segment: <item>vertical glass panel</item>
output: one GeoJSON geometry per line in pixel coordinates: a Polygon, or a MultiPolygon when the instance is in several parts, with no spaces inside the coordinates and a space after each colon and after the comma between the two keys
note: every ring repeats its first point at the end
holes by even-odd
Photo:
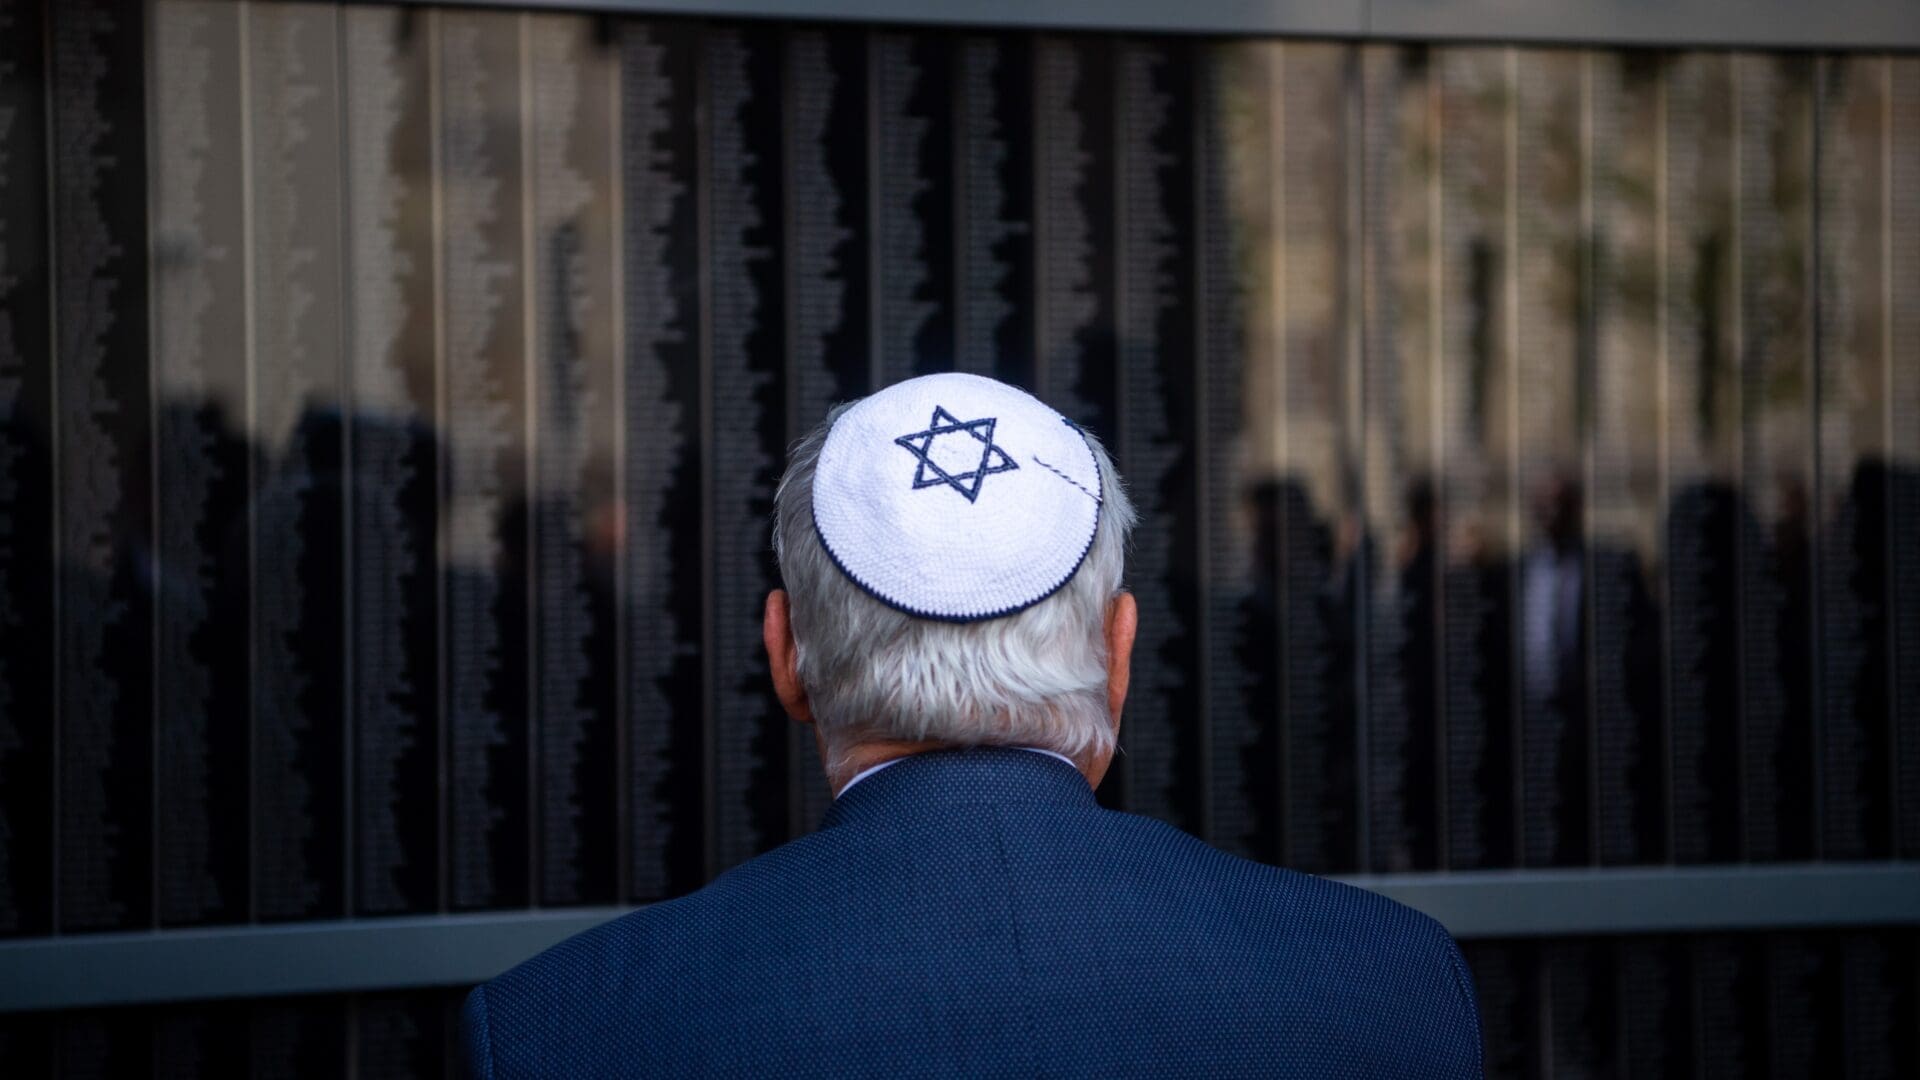
{"type": "Polygon", "coordinates": [[[705,589],[703,508],[706,461],[702,443],[702,336],[699,297],[700,237],[695,42],[686,26],[629,22],[620,31],[621,334],[620,512],[614,524],[621,548],[622,651],[628,772],[624,817],[628,840],[628,896],[651,900],[688,891],[706,879],[705,589]]]}
{"type": "MultiPolygon", "coordinates": [[[[467,890],[471,871],[448,866],[442,778],[449,697],[443,684],[439,526],[445,445],[439,431],[443,331],[439,215],[444,205],[436,186],[435,108],[440,96],[433,78],[435,16],[360,6],[341,13],[349,355],[351,497],[349,631],[352,643],[350,833],[351,907],[382,910],[401,896],[417,906],[440,906],[453,879],[467,890]]],[[[262,916],[288,919],[317,913],[315,903],[293,888],[261,889],[262,916]]],[[[463,770],[446,781],[455,790],[469,782],[463,770]]],[[[463,831],[485,826],[485,816],[461,825],[463,831]]],[[[474,799],[462,794],[458,805],[472,808],[474,799]]]]}
{"type": "MultiPolygon", "coordinates": [[[[344,383],[340,56],[335,13],[322,5],[265,5],[247,14],[247,121],[250,408],[246,428],[252,455],[249,607],[256,842],[260,888],[282,914],[338,913],[342,910],[343,720],[346,671],[344,611],[346,500],[344,383]]],[[[430,856],[409,865],[408,872],[430,884],[435,866],[430,856]]],[[[429,885],[420,907],[433,904],[429,885]]]]}
{"type": "MultiPolygon", "coordinates": [[[[538,284],[529,265],[528,183],[525,26],[507,13],[449,12],[433,15],[436,150],[441,186],[439,225],[443,427],[447,450],[442,466],[442,613],[448,756],[448,903],[455,908],[526,904],[531,896],[534,747],[530,657],[529,382],[538,338],[531,307],[538,284]]],[[[433,904],[432,878],[418,875],[421,852],[396,848],[391,866],[366,865],[360,884],[362,910],[414,910],[433,904]]]]}
{"type": "Polygon", "coordinates": [[[619,792],[616,738],[617,648],[614,605],[617,533],[607,527],[615,499],[616,337],[621,327],[615,281],[615,51],[586,18],[529,18],[526,32],[530,156],[534,347],[530,383],[535,445],[532,485],[533,689],[538,728],[537,861],[541,904],[611,903],[616,897],[616,802],[619,792]]]}
{"type": "Polygon", "coordinates": [[[1197,50],[1178,42],[1119,42],[1113,55],[1116,124],[1118,388],[1117,466],[1127,481],[1140,518],[1127,568],[1127,583],[1139,600],[1140,621],[1125,723],[1121,731],[1125,808],[1195,830],[1199,828],[1201,757],[1199,582],[1196,564],[1198,536],[1195,349],[1199,325],[1193,289],[1197,252],[1194,188],[1194,104],[1197,50]]]}
{"type": "Polygon", "coordinates": [[[1515,53],[1492,49],[1463,49],[1444,52],[1438,63],[1440,209],[1438,395],[1443,576],[1441,594],[1441,697],[1447,744],[1447,865],[1460,869],[1515,865],[1520,827],[1516,803],[1519,782],[1514,702],[1512,553],[1518,514],[1514,484],[1514,282],[1512,217],[1515,53]]]}
{"type": "Polygon", "coordinates": [[[56,612],[58,851],[56,929],[71,930],[146,928],[151,923],[154,827],[153,594],[149,587],[153,514],[147,183],[145,95],[146,20],[138,7],[101,1],[52,6],[48,115],[51,123],[54,256],[53,475],[56,493],[56,612]]]}
{"type": "Polygon", "coordinates": [[[1521,861],[1524,865],[1577,865],[1588,861],[1592,849],[1590,632],[1591,584],[1585,539],[1583,478],[1590,405],[1583,380],[1591,365],[1589,219],[1591,58],[1583,54],[1527,50],[1512,56],[1506,213],[1510,334],[1509,441],[1515,572],[1511,610],[1517,667],[1521,861]]]}
{"type": "Polygon", "coordinates": [[[45,104],[47,72],[45,10],[37,3],[0,2],[0,595],[9,599],[0,609],[0,839],[0,936],[46,932],[51,925],[53,866],[54,674],[52,641],[54,580],[51,545],[54,499],[51,452],[53,377],[48,159],[51,149],[45,104]]]}
{"type": "MultiPolygon", "coordinates": [[[[1886,264],[1883,327],[1889,358],[1888,430],[1891,446],[1890,537],[1911,537],[1920,526],[1920,364],[1913,361],[1920,352],[1920,230],[1910,225],[1920,218],[1920,59],[1902,57],[1888,60],[1886,141],[1888,158],[1885,196],[1889,228],[1882,238],[1882,257],[1886,264]]],[[[1905,858],[1920,857],[1920,544],[1892,543],[1889,573],[1891,584],[1894,726],[1897,733],[1898,853],[1905,858]]]]}
{"type": "Polygon", "coordinates": [[[1582,347],[1582,397],[1588,434],[1586,500],[1588,553],[1585,624],[1594,751],[1596,860],[1607,865],[1660,861],[1668,855],[1665,776],[1668,752],[1657,581],[1664,560],[1661,532],[1664,461],[1663,307],[1665,238],[1662,232],[1670,206],[1663,172],[1669,60],[1652,54],[1589,55],[1587,195],[1590,234],[1587,344],[1582,347]]]}
{"type": "Polygon", "coordinates": [[[1667,494],[1664,507],[1666,680],[1669,691],[1673,858],[1682,863],[1737,860],[1741,854],[1738,539],[1746,512],[1739,488],[1739,395],[1735,375],[1732,61],[1723,55],[1692,54],[1675,57],[1666,77],[1663,252],[1660,261],[1661,350],[1665,401],[1664,447],[1667,494]]]}
{"type": "Polygon", "coordinates": [[[1433,50],[1368,47],[1362,54],[1364,89],[1362,205],[1365,282],[1362,435],[1363,440],[1367,590],[1363,662],[1368,740],[1370,865],[1380,871],[1431,870],[1440,867],[1444,824],[1440,645],[1439,418],[1441,176],[1439,169],[1440,105],[1433,50]]]}
{"type": "Polygon", "coordinates": [[[1207,836],[1222,848],[1263,861],[1279,861],[1282,800],[1279,702],[1278,572],[1268,473],[1261,460],[1274,416],[1278,306],[1276,301],[1280,188],[1274,180],[1278,163],[1278,47],[1261,44],[1225,47],[1213,56],[1202,106],[1203,234],[1201,277],[1204,362],[1205,502],[1207,729],[1210,742],[1207,836]]]}
{"type": "Polygon", "coordinates": [[[1820,853],[1831,860],[1891,855],[1893,836],[1890,672],[1889,577],[1891,473],[1887,402],[1890,363],[1884,240],[1893,226],[1886,218],[1887,60],[1832,57],[1816,68],[1818,143],[1816,225],[1817,470],[1815,620],[1822,783],[1820,853]]]}
{"type": "Polygon", "coordinates": [[[1732,58],[1735,122],[1732,160],[1736,214],[1740,483],[1749,517],[1742,524],[1739,545],[1743,805],[1745,856],[1756,861],[1813,856],[1814,713],[1811,629],[1813,476],[1812,229],[1813,70],[1811,58],[1740,55],[1732,58]]]}
{"type": "Polygon", "coordinates": [[[156,602],[156,779],[160,795],[158,919],[165,924],[236,921],[249,915],[248,863],[250,666],[228,662],[248,649],[249,575],[248,497],[252,469],[243,428],[251,414],[248,390],[248,268],[245,163],[228,148],[244,144],[243,23],[237,6],[167,2],[154,6],[151,33],[155,157],[151,182],[154,311],[151,365],[156,396],[155,468],[170,496],[155,503],[155,561],[168,572],[156,602]]]}
{"type": "Polygon", "coordinates": [[[1360,373],[1354,330],[1357,258],[1350,244],[1349,197],[1355,142],[1347,102],[1358,53],[1332,45],[1288,44],[1276,52],[1274,68],[1277,211],[1275,222],[1273,412],[1260,434],[1256,457],[1270,481],[1260,498],[1262,527],[1273,530],[1271,552],[1278,561],[1279,631],[1284,645],[1279,687],[1284,771],[1283,862],[1314,873],[1350,870],[1359,865],[1354,668],[1359,533],[1355,510],[1360,478],[1357,434],[1350,406],[1360,373]]]}
{"type": "Polygon", "coordinates": [[[703,321],[705,330],[703,436],[711,440],[711,472],[705,475],[708,495],[708,630],[703,645],[708,672],[711,782],[709,874],[781,843],[790,835],[791,817],[786,790],[789,722],[773,697],[760,633],[764,599],[777,580],[766,532],[787,440],[786,300],[781,281],[786,244],[782,226],[784,179],[780,39],[770,27],[712,28],[700,36],[700,89],[704,110],[701,155],[704,171],[703,321]]]}

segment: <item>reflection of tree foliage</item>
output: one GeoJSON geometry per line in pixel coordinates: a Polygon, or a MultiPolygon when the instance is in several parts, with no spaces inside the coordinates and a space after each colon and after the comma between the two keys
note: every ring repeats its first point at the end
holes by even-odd
{"type": "Polygon", "coordinates": [[[1766,159],[1770,164],[1763,205],[1742,207],[1751,242],[1743,245],[1741,274],[1752,282],[1748,315],[1756,332],[1745,344],[1758,368],[1757,404],[1792,406],[1804,400],[1809,389],[1798,343],[1807,342],[1809,309],[1806,298],[1811,187],[1812,59],[1800,56],[1771,57],[1773,83],[1764,99],[1742,103],[1764,107],[1766,159]]]}
{"type": "MultiPolygon", "coordinates": [[[[1660,298],[1660,269],[1656,245],[1638,245],[1628,249],[1616,243],[1610,246],[1607,268],[1613,286],[1610,301],[1617,308],[1608,314],[1631,319],[1643,328],[1651,325],[1655,319],[1660,298]]],[[[1627,168],[1616,156],[1604,155],[1594,162],[1594,183],[1610,193],[1614,210],[1625,217],[1652,221],[1659,210],[1658,164],[1644,173],[1627,168]]],[[[1623,72],[1623,82],[1636,93],[1657,94],[1659,75],[1641,76],[1623,72]]],[[[1609,230],[1607,222],[1597,227],[1609,230]]],[[[1655,138],[1651,131],[1644,137],[1655,138]]]]}
{"type": "Polygon", "coordinates": [[[1220,50],[1219,103],[1227,136],[1230,202],[1233,208],[1231,270],[1243,291],[1243,314],[1263,324],[1269,317],[1270,290],[1251,287],[1264,279],[1275,254],[1265,186],[1271,182],[1266,124],[1268,101],[1263,46],[1231,46],[1220,50]]]}
{"type": "MultiPolygon", "coordinates": [[[[1584,55],[1553,52],[1524,55],[1519,65],[1515,148],[1518,189],[1511,194],[1518,212],[1520,251],[1509,256],[1520,260],[1514,271],[1533,279],[1522,284],[1528,295],[1516,317],[1549,329],[1548,341],[1556,351],[1563,344],[1573,350],[1570,395],[1572,430],[1557,434],[1561,447],[1587,429],[1590,406],[1587,393],[1592,369],[1593,331],[1590,308],[1591,243],[1583,228],[1582,211],[1590,171],[1582,89],[1584,55]]],[[[1515,356],[1516,377],[1530,363],[1548,362],[1557,368],[1563,357],[1515,356]]],[[[1525,342],[1523,348],[1540,348],[1543,342],[1525,342]]],[[[1533,376],[1558,379],[1558,373],[1533,376]]]]}
{"type": "MultiPolygon", "coordinates": [[[[1543,150],[1536,172],[1518,178],[1522,186],[1536,186],[1542,196],[1536,205],[1545,213],[1521,222],[1529,232],[1545,233],[1553,274],[1548,295],[1552,312],[1567,325],[1577,326],[1582,313],[1585,246],[1580,231],[1580,207],[1585,185],[1585,148],[1582,144],[1582,119],[1576,78],[1559,79],[1553,98],[1537,105],[1529,101],[1525,122],[1538,127],[1543,150]]],[[[1578,69],[1579,57],[1571,53],[1563,59],[1569,67],[1578,69]]]]}
{"type": "MultiPolygon", "coordinates": [[[[1496,368],[1503,260],[1512,256],[1499,243],[1509,193],[1506,185],[1507,119],[1512,96],[1508,83],[1505,53],[1493,50],[1457,51],[1437,67],[1440,130],[1436,150],[1443,191],[1443,260],[1463,259],[1461,289],[1447,305],[1458,304],[1464,333],[1463,424],[1465,433],[1485,447],[1492,437],[1491,399],[1496,368]]],[[[1445,310],[1434,314],[1447,324],[1457,317],[1445,310]]]]}
{"type": "Polygon", "coordinates": [[[1819,172],[1814,196],[1821,223],[1819,243],[1815,245],[1820,292],[1820,324],[1815,331],[1841,351],[1822,378],[1830,381],[1838,398],[1822,407],[1833,407],[1843,400],[1860,409],[1881,392],[1873,364],[1859,362],[1881,354],[1884,296],[1872,283],[1880,281],[1881,234],[1892,224],[1883,218],[1881,156],[1890,149],[1883,145],[1886,101],[1878,60],[1834,57],[1822,63],[1818,80],[1819,172]]]}
{"type": "Polygon", "coordinates": [[[1468,263],[1469,344],[1468,419],[1469,429],[1485,441],[1489,435],[1487,407],[1494,368],[1494,343],[1495,287],[1498,280],[1497,261],[1492,245],[1484,236],[1475,236],[1471,242],[1468,263]]]}
{"type": "MultiPolygon", "coordinates": [[[[1429,47],[1422,45],[1412,45],[1396,50],[1399,70],[1398,85],[1404,87],[1417,87],[1424,91],[1433,75],[1434,68],[1429,47]]],[[[1414,175],[1427,176],[1437,169],[1439,160],[1438,143],[1431,136],[1431,126],[1427,125],[1427,137],[1416,139],[1403,151],[1406,155],[1405,165],[1414,175]]]]}
{"type": "MultiPolygon", "coordinates": [[[[1323,182],[1361,188],[1345,197],[1365,199],[1362,234],[1325,253],[1340,281],[1342,260],[1368,258],[1366,317],[1384,322],[1365,336],[1383,373],[1399,349],[1423,350],[1422,324],[1438,319],[1459,378],[1450,389],[1464,434],[1485,446],[1499,444],[1506,364],[1503,325],[1512,316],[1548,334],[1522,346],[1552,349],[1578,368],[1557,408],[1585,439],[1608,413],[1604,349],[1625,349],[1640,362],[1670,334],[1675,416],[1708,455],[1724,454],[1743,414],[1797,408],[1808,400],[1814,258],[1841,259],[1839,245],[1814,249],[1816,99],[1821,83],[1835,100],[1857,97],[1846,63],[1816,64],[1811,58],[1629,50],[1594,53],[1521,51],[1517,83],[1504,50],[1407,46],[1356,47],[1334,101],[1296,104],[1348,139],[1362,139],[1360,173],[1323,182]],[[1447,311],[1431,310],[1436,259],[1443,265],[1447,311]],[[1337,99],[1365,84],[1359,126],[1337,99]],[[1507,251],[1505,228],[1518,200],[1520,251],[1507,251]],[[1511,274],[1519,275],[1521,311],[1506,311],[1511,274]],[[1508,153],[1520,154],[1516,191],[1507,183],[1508,153]],[[1445,205],[1437,224],[1428,205],[1437,183],[1445,205]],[[1581,64],[1593,64],[1592,99],[1582,90],[1581,64]],[[1581,227],[1585,199],[1592,199],[1591,228],[1581,227]],[[1522,144],[1508,146],[1516,121],[1522,144]]],[[[1223,49],[1220,105],[1228,138],[1235,221],[1230,265],[1244,286],[1248,327],[1272,328],[1274,262],[1288,246],[1273,187],[1284,161],[1273,140],[1273,111],[1282,107],[1269,45],[1223,49]]],[[[1847,281],[1852,266],[1820,266],[1820,281],[1847,281]]],[[[1298,130],[1288,152],[1318,154],[1317,143],[1298,130]]],[[[1409,386],[1426,393],[1420,368],[1408,366],[1409,386]]],[[[1319,180],[1286,199],[1319,198],[1319,180]]],[[[1542,371],[1568,376],[1557,357],[1542,371]]],[[[1318,261],[1321,249],[1296,249],[1318,261]]]]}
{"type": "Polygon", "coordinates": [[[1694,273],[1690,291],[1691,308],[1695,321],[1695,381],[1694,421],[1701,440],[1711,446],[1719,436],[1719,396],[1717,392],[1724,366],[1722,298],[1725,294],[1723,238],[1717,231],[1694,238],[1694,273]]]}
{"type": "Polygon", "coordinates": [[[1676,369],[1691,371],[1691,399],[1678,404],[1692,417],[1692,441],[1717,460],[1730,449],[1727,442],[1738,423],[1734,408],[1738,358],[1732,353],[1730,333],[1736,277],[1732,265],[1735,231],[1732,158],[1735,115],[1733,98],[1732,57],[1689,54],[1676,56],[1669,67],[1670,152],[1678,163],[1669,175],[1671,187],[1670,263],[1674,276],[1666,283],[1673,327],[1687,351],[1670,357],[1676,369]]]}
{"type": "MultiPolygon", "coordinates": [[[[1609,316],[1629,318],[1644,329],[1652,327],[1660,301],[1658,248],[1652,244],[1628,246],[1616,243],[1609,245],[1604,265],[1612,284],[1609,316]]],[[[1648,50],[1630,50],[1612,54],[1611,62],[1616,64],[1621,92],[1621,138],[1654,141],[1660,137],[1653,129],[1634,126],[1655,119],[1655,101],[1674,68],[1672,55],[1648,50]]],[[[1612,210],[1624,218],[1653,222],[1659,211],[1659,162],[1650,160],[1647,170],[1629,168],[1626,154],[1600,152],[1592,166],[1594,185],[1608,194],[1612,210]]],[[[1597,228],[1611,233],[1609,223],[1603,222],[1597,228]]]]}
{"type": "Polygon", "coordinates": [[[1505,80],[1503,63],[1497,54],[1489,54],[1486,62],[1474,66],[1469,76],[1473,83],[1456,107],[1449,107],[1445,122],[1449,130],[1459,127],[1470,132],[1478,152],[1471,168],[1471,182],[1467,185],[1468,203],[1476,216],[1493,219],[1504,213],[1506,194],[1503,183],[1488,183],[1490,177],[1504,177],[1506,116],[1513,99],[1512,89],[1505,80]]]}

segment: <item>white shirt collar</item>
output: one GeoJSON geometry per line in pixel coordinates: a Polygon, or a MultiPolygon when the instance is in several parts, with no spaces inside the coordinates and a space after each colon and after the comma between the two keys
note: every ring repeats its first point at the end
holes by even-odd
{"type": "MultiPolygon", "coordinates": [[[[843,796],[860,782],[870,776],[912,756],[908,754],[873,765],[856,774],[840,791],[836,797],[843,796]]],[[[1032,747],[1011,747],[1018,750],[1050,756],[1078,770],[1078,766],[1070,759],[1063,755],[1050,750],[1032,747]]]]}

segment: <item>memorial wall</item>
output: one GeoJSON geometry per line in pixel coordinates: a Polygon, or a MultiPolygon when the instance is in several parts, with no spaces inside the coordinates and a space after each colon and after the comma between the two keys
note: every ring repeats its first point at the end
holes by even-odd
{"type": "MultiPolygon", "coordinates": [[[[1099,797],[1258,860],[1324,874],[1920,859],[1920,57],[1576,50],[945,31],[295,3],[0,0],[0,937],[637,903],[673,896],[812,828],[830,798],[811,739],[775,703],[760,642],[772,499],[786,447],[840,402],[912,374],[958,368],[1023,384],[1107,442],[1143,516],[1127,571],[1142,617],[1119,758],[1099,797]]],[[[1805,1075],[1844,1056],[1863,1077],[1920,1069],[1920,934],[1807,932],[1470,942],[1494,1075],[1805,1075]]],[[[455,996],[437,991],[0,1018],[5,1075],[196,1075],[236,1062],[265,1075],[439,1071],[455,996]]]]}

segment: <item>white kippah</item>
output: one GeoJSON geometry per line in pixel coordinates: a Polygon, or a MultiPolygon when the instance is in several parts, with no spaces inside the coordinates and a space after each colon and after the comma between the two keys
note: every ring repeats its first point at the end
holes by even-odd
{"type": "Polygon", "coordinates": [[[1094,453],[1077,427],[1028,393],[989,378],[949,372],[902,381],[856,403],[837,418],[820,452],[812,485],[814,523],[826,552],[851,580],[885,604],[921,618],[966,622],[1013,614],[1046,598],[1070,581],[1091,548],[1098,525],[1102,486],[1094,453]]]}

